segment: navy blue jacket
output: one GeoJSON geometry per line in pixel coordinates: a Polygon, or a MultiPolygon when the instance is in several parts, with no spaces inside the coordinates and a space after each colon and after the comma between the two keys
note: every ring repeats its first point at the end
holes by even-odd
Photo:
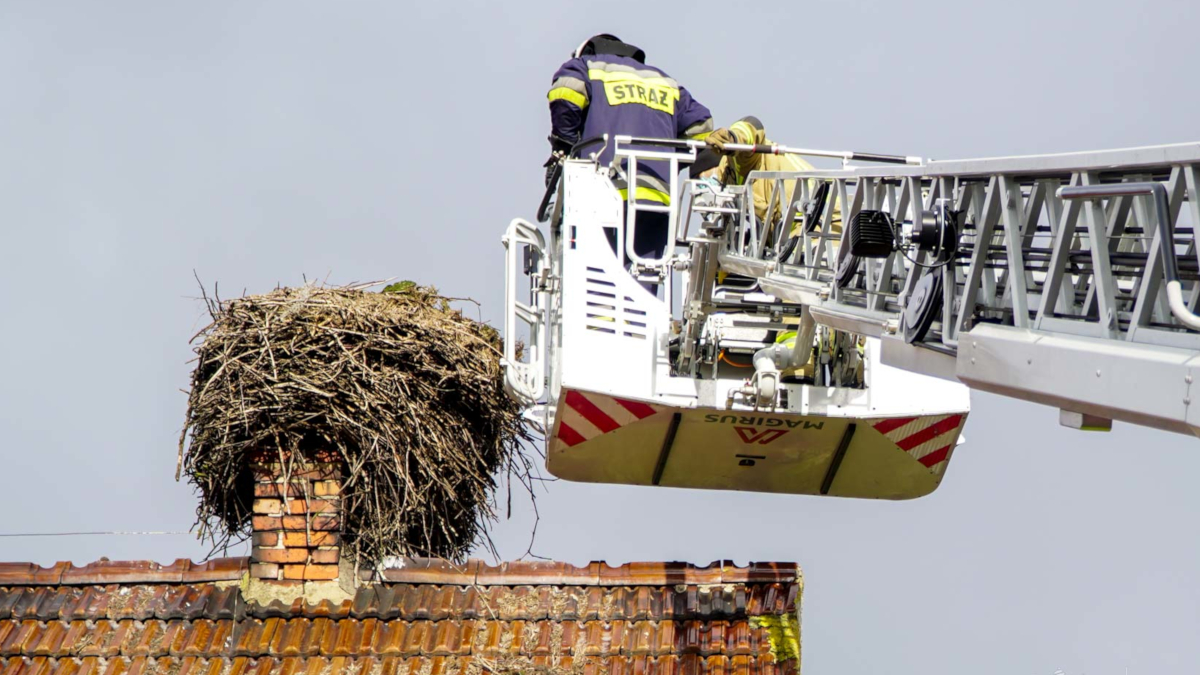
{"type": "MultiPolygon", "coordinates": [[[[548,96],[553,135],[572,143],[604,134],[667,138],[702,138],[713,130],[711,115],[708,109],[693,98],[689,92],[661,70],[628,57],[609,54],[595,54],[571,59],[562,65],[555,74],[548,96]]],[[[666,187],[669,177],[665,176],[666,164],[661,162],[639,162],[639,183],[636,198],[669,204],[666,187]]],[[[612,162],[614,148],[611,142],[598,159],[603,166],[612,162]]]]}

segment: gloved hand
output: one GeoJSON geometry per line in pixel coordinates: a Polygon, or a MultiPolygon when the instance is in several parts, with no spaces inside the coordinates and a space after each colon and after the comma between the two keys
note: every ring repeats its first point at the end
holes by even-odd
{"type": "Polygon", "coordinates": [[[714,149],[718,152],[725,152],[725,144],[730,143],[740,143],[738,139],[728,128],[721,128],[714,131],[706,137],[705,141],[708,146],[714,149]]]}
{"type": "Polygon", "coordinates": [[[545,171],[545,185],[548,187],[555,178],[555,175],[559,168],[565,155],[561,152],[555,151],[550,156],[544,164],[545,171]]]}

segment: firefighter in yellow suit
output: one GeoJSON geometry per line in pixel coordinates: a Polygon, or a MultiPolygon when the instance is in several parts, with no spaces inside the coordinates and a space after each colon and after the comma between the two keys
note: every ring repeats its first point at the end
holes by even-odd
{"type": "MultiPolygon", "coordinates": [[[[743,185],[752,171],[802,171],[813,170],[813,166],[796,155],[781,154],[777,155],[748,152],[726,153],[724,147],[726,143],[757,145],[770,144],[762,124],[756,117],[747,116],[726,128],[715,130],[704,141],[722,156],[715,170],[715,177],[726,185],[743,185]]],[[[752,190],[756,215],[760,220],[766,218],[774,181],[763,180],[752,183],[752,190]]],[[[777,220],[784,216],[795,192],[795,180],[784,181],[784,195],[778,195],[774,213],[777,220]]],[[[832,233],[841,234],[841,210],[835,206],[831,228],[832,233]]],[[[798,219],[792,225],[789,235],[795,237],[801,234],[802,222],[798,219]]]]}
{"type": "MultiPolygon", "coordinates": [[[[756,117],[748,116],[725,128],[715,130],[705,140],[721,157],[720,162],[712,172],[703,175],[714,175],[723,184],[744,185],[752,171],[790,172],[813,170],[813,166],[796,155],[743,152],[726,153],[724,145],[728,143],[750,145],[770,144],[762,124],[756,117]]],[[[808,363],[800,367],[784,371],[783,376],[811,380],[820,361],[819,353],[827,348],[832,352],[834,341],[848,338],[839,331],[820,332],[808,363]]],[[[762,180],[753,182],[751,187],[756,215],[761,221],[767,217],[774,181],[762,180]]],[[[782,196],[777,195],[774,215],[775,223],[784,217],[795,192],[796,180],[784,181],[782,196]]],[[[862,340],[855,335],[850,342],[857,348],[858,356],[856,368],[850,377],[862,381],[862,340]]],[[[797,332],[790,330],[780,332],[776,341],[790,349],[794,348],[797,332]]],[[[842,227],[840,206],[835,203],[832,215],[831,234],[840,235],[842,227]]],[[[791,225],[788,237],[800,237],[804,222],[798,217],[791,225]]],[[[816,180],[810,181],[810,188],[815,188],[816,180]]]]}

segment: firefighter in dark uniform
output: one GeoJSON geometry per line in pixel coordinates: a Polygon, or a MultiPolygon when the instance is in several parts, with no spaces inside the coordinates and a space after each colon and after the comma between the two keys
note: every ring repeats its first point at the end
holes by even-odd
{"type": "MultiPolygon", "coordinates": [[[[552,129],[550,139],[553,151],[548,167],[561,160],[576,142],[604,134],[664,138],[686,138],[702,140],[714,129],[710,111],[662,70],[646,64],[644,51],[611,35],[601,34],[586,40],[555,74],[548,94],[552,129]]],[[[661,258],[668,242],[667,213],[639,211],[633,247],[640,257],[661,258]]],[[[634,188],[638,203],[670,204],[668,166],[666,162],[638,162],[638,183],[634,188]]],[[[611,142],[597,159],[602,166],[612,162],[614,148],[611,142]]],[[[622,198],[627,200],[629,185],[618,184],[622,198]]]]}

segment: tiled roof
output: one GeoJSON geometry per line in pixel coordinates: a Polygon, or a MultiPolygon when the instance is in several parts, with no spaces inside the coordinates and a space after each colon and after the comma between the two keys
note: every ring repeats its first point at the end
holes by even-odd
{"type": "Polygon", "coordinates": [[[48,568],[25,564],[0,564],[0,675],[294,675],[473,675],[491,670],[590,675],[788,675],[797,671],[798,645],[794,618],[800,589],[799,572],[795,565],[715,563],[704,568],[675,563],[636,563],[615,567],[598,562],[581,568],[557,563],[510,562],[494,567],[473,562],[461,567],[417,560],[375,576],[367,575],[353,598],[343,602],[254,604],[243,600],[240,584],[247,568],[245,559],[222,559],[199,565],[180,560],[171,565],[103,562],[81,567],[64,563],[48,568]]]}

